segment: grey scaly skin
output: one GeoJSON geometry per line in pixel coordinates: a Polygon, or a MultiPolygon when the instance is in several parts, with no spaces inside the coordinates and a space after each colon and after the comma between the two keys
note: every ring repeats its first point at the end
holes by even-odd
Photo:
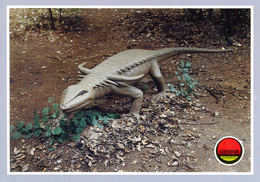
{"type": "Polygon", "coordinates": [[[107,59],[92,69],[88,69],[83,67],[86,63],[79,65],[78,68],[83,75],[79,76],[83,79],[78,84],[70,86],[62,92],[60,107],[63,112],[70,112],[85,108],[89,108],[93,102],[93,101],[106,95],[115,94],[133,98],[130,109],[130,113],[138,115],[141,109],[143,97],[143,92],[139,89],[132,86],[141,80],[148,74],[152,77],[157,87],[158,91],[153,100],[160,100],[164,98],[166,94],[166,85],[157,63],[173,56],[180,54],[203,53],[220,53],[232,51],[232,49],[223,49],[219,50],[194,48],[186,48],[178,47],[176,48],[167,48],[156,50],[150,50],[134,49],[121,52],[107,59]]]}

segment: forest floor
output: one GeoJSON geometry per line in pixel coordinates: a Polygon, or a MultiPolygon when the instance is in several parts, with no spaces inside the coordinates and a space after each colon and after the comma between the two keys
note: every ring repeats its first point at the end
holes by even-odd
{"type": "MultiPolygon", "coordinates": [[[[237,47],[229,46],[222,35],[223,24],[221,20],[219,11],[214,11],[214,18],[210,20],[206,12],[201,19],[190,19],[183,9],[89,9],[67,10],[62,12],[61,27],[59,21],[58,10],[53,11],[56,30],[51,30],[48,9],[10,9],[10,125],[16,126],[20,121],[33,122],[35,110],[39,112],[48,105],[48,97],[55,97],[55,102],[59,102],[62,91],[70,85],[77,83],[76,77],[78,73],[77,67],[80,63],[87,62],[85,67],[92,68],[107,58],[115,54],[128,49],[157,49],[169,47],[193,47],[219,49],[226,48],[233,48],[234,52],[213,54],[178,55],[160,63],[160,69],[167,83],[177,85],[178,80],[174,73],[180,68],[181,60],[192,63],[190,75],[198,81],[196,94],[190,102],[185,98],[177,97],[168,90],[167,95],[167,101],[155,105],[149,101],[154,93],[154,83],[149,76],[135,87],[141,88],[145,85],[143,105],[141,112],[141,117],[145,122],[136,123],[123,117],[112,121],[101,129],[88,125],[82,135],[85,141],[75,142],[71,141],[60,144],[55,144],[56,150],[48,151],[48,139],[32,137],[28,139],[23,138],[16,140],[10,139],[10,172],[154,172],[251,172],[251,149],[252,145],[251,136],[252,132],[251,123],[251,55],[250,29],[246,31],[243,26],[236,27],[236,33],[234,37],[243,46],[237,47]],[[214,148],[218,140],[226,136],[232,136],[238,138],[243,144],[245,153],[243,158],[238,164],[231,166],[226,166],[218,162],[214,154],[214,148]],[[100,134],[102,142],[92,148],[87,143],[90,132],[100,134]],[[102,147],[107,147],[108,153],[102,151],[102,147]]],[[[128,112],[129,99],[122,97],[112,96],[106,98],[99,107],[100,111],[117,112],[121,115],[128,112]]]]}

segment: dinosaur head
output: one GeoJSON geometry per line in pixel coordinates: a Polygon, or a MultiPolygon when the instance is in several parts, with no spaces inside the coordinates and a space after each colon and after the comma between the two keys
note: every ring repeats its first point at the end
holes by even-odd
{"type": "Polygon", "coordinates": [[[75,84],[77,85],[72,85],[65,89],[62,94],[61,99],[60,107],[63,112],[70,112],[78,110],[83,108],[87,108],[92,102],[94,98],[93,90],[94,89],[90,87],[85,85],[79,84],[75,84]]]}

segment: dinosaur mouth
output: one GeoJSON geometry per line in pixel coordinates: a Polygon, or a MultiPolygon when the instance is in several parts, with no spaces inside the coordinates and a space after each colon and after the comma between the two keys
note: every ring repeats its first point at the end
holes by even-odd
{"type": "Polygon", "coordinates": [[[80,109],[87,108],[87,106],[91,104],[92,100],[90,100],[88,101],[83,103],[79,105],[72,107],[66,106],[65,104],[61,104],[60,106],[61,110],[65,113],[72,112],[80,109]]]}
{"type": "Polygon", "coordinates": [[[61,110],[65,113],[67,113],[75,111],[83,108],[83,107],[80,106],[69,109],[68,110],[66,106],[61,106],[61,110]]]}

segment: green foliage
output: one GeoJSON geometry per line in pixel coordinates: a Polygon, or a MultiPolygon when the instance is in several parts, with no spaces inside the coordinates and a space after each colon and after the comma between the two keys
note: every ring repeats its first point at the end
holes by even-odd
{"type": "Polygon", "coordinates": [[[49,148],[48,151],[51,152],[55,150],[57,148],[51,147],[53,148],[49,148]]]}
{"type": "Polygon", "coordinates": [[[140,88],[144,91],[147,91],[148,89],[147,85],[145,83],[145,85],[140,88]]]}
{"type": "Polygon", "coordinates": [[[78,11],[78,8],[74,9],[71,9],[72,12],[74,12],[78,11]]]}
{"type": "Polygon", "coordinates": [[[24,138],[27,139],[32,137],[33,135],[33,133],[29,133],[25,135],[24,138]]]}
{"type": "Polygon", "coordinates": [[[109,118],[116,119],[120,118],[120,115],[117,113],[106,113],[106,114],[109,118]]]}
{"type": "Polygon", "coordinates": [[[54,118],[54,119],[58,117],[59,115],[59,110],[57,110],[52,114],[50,115],[50,119],[54,118]]]}
{"type": "Polygon", "coordinates": [[[40,127],[40,123],[38,122],[34,122],[34,127],[35,129],[39,129],[40,127]]]}
{"type": "Polygon", "coordinates": [[[76,141],[80,139],[80,134],[85,128],[88,124],[93,126],[97,125],[98,128],[103,128],[103,125],[106,125],[109,121],[110,120],[115,118],[119,118],[119,114],[117,113],[103,113],[95,109],[91,110],[80,110],[76,111],[74,115],[70,118],[69,122],[63,118],[60,119],[59,123],[59,127],[55,128],[55,129],[52,133],[54,139],[61,143],[65,141],[70,141],[68,140],[76,141]]]}
{"type": "Polygon", "coordinates": [[[15,127],[11,125],[10,128],[10,132],[14,131],[15,129],[15,127]]]}
{"type": "Polygon", "coordinates": [[[53,110],[55,110],[59,108],[59,104],[57,103],[53,103],[52,106],[53,106],[53,110]]]}
{"type": "Polygon", "coordinates": [[[40,116],[41,115],[37,114],[37,110],[36,113],[34,115],[34,121],[37,122],[40,120],[40,116]]]}
{"type": "Polygon", "coordinates": [[[172,79],[173,75],[174,74],[170,74],[169,77],[169,79],[172,79]]]}
{"type": "MultiPolygon", "coordinates": [[[[14,126],[10,126],[10,130],[11,134],[14,130],[15,131],[11,136],[12,139],[20,139],[23,135],[25,139],[31,138],[34,134],[35,137],[40,137],[43,132],[44,134],[42,135],[45,137],[50,137],[52,133],[51,134],[51,129],[49,125],[46,125],[45,130],[45,132],[44,133],[42,129],[41,126],[41,122],[45,122],[45,123],[49,121],[49,119],[53,118],[57,118],[59,114],[58,107],[59,109],[59,105],[58,103],[54,103],[53,105],[52,103],[52,109],[54,110],[53,114],[49,114],[51,110],[51,108],[49,107],[44,107],[42,110],[41,115],[36,111],[33,112],[34,116],[34,121],[33,123],[29,123],[25,125],[25,123],[26,122],[22,121],[18,123],[16,128],[14,126]]],[[[49,99],[48,97],[48,102],[52,102],[53,101],[55,97],[50,97],[49,99]]]]}
{"type": "Polygon", "coordinates": [[[35,137],[39,137],[42,132],[42,130],[40,129],[38,129],[34,131],[34,135],[35,137]]]}
{"type": "Polygon", "coordinates": [[[48,130],[44,133],[44,137],[50,138],[49,137],[51,136],[51,132],[52,131],[48,130]]]}
{"type": "Polygon", "coordinates": [[[24,121],[22,121],[17,124],[16,128],[14,126],[10,126],[10,132],[11,134],[14,130],[15,131],[10,137],[12,139],[20,139],[24,134],[24,138],[27,139],[31,137],[32,137],[33,133],[32,131],[33,127],[33,124],[32,123],[28,123],[26,126],[24,121]],[[16,129],[16,131],[15,130],[16,129]]]}
{"type": "Polygon", "coordinates": [[[175,87],[171,84],[169,83],[166,85],[170,87],[170,92],[174,92],[178,98],[178,96],[181,96],[186,97],[187,100],[192,100],[191,96],[195,94],[194,91],[195,87],[198,82],[196,81],[189,75],[191,63],[189,62],[186,63],[186,65],[182,59],[181,63],[181,67],[177,70],[179,71],[175,71],[175,75],[177,76],[179,82],[177,88],[173,88],[175,87]]]}
{"type": "MultiPolygon", "coordinates": [[[[74,115],[68,120],[66,115],[60,118],[58,126],[54,127],[50,125],[51,119],[58,118],[59,114],[59,103],[53,103],[51,107],[44,107],[41,112],[34,111],[34,123],[27,123],[27,124],[23,121],[19,122],[16,127],[10,125],[10,133],[15,132],[9,137],[12,139],[19,139],[23,136],[26,139],[33,137],[31,136],[37,137],[41,137],[50,138],[49,146],[50,146],[56,141],[60,143],[66,142],[71,140],[72,141],[76,141],[80,139],[80,133],[84,130],[87,125],[97,126],[99,128],[103,128],[111,119],[115,119],[120,117],[118,113],[102,113],[96,109],[90,110],[80,110],[76,111],[74,115]]],[[[52,97],[48,98],[48,102],[51,102],[55,99],[52,97]]],[[[57,148],[49,147],[49,152],[54,150],[57,148]]]]}
{"type": "Polygon", "coordinates": [[[12,140],[13,139],[20,139],[22,136],[22,134],[17,131],[10,136],[12,140]]]}
{"type": "Polygon", "coordinates": [[[28,123],[25,128],[27,129],[25,130],[29,130],[28,131],[32,129],[33,128],[33,124],[32,123],[28,123]]]}
{"type": "Polygon", "coordinates": [[[77,134],[73,135],[73,141],[78,141],[80,138],[80,134],[77,134]]]}
{"type": "Polygon", "coordinates": [[[48,120],[48,116],[43,116],[42,120],[43,122],[47,122],[48,120]]]}
{"type": "Polygon", "coordinates": [[[55,97],[56,96],[52,97],[49,97],[48,100],[49,103],[54,101],[55,97]]]}
{"type": "Polygon", "coordinates": [[[50,108],[49,107],[45,107],[44,109],[43,107],[42,114],[45,115],[49,114],[50,110],[50,108]]]}
{"type": "Polygon", "coordinates": [[[54,131],[51,133],[54,135],[59,135],[64,132],[62,128],[60,127],[56,127],[54,131]]]}
{"type": "Polygon", "coordinates": [[[17,129],[18,131],[22,129],[24,124],[26,123],[23,121],[19,122],[17,125],[17,129]]]}

